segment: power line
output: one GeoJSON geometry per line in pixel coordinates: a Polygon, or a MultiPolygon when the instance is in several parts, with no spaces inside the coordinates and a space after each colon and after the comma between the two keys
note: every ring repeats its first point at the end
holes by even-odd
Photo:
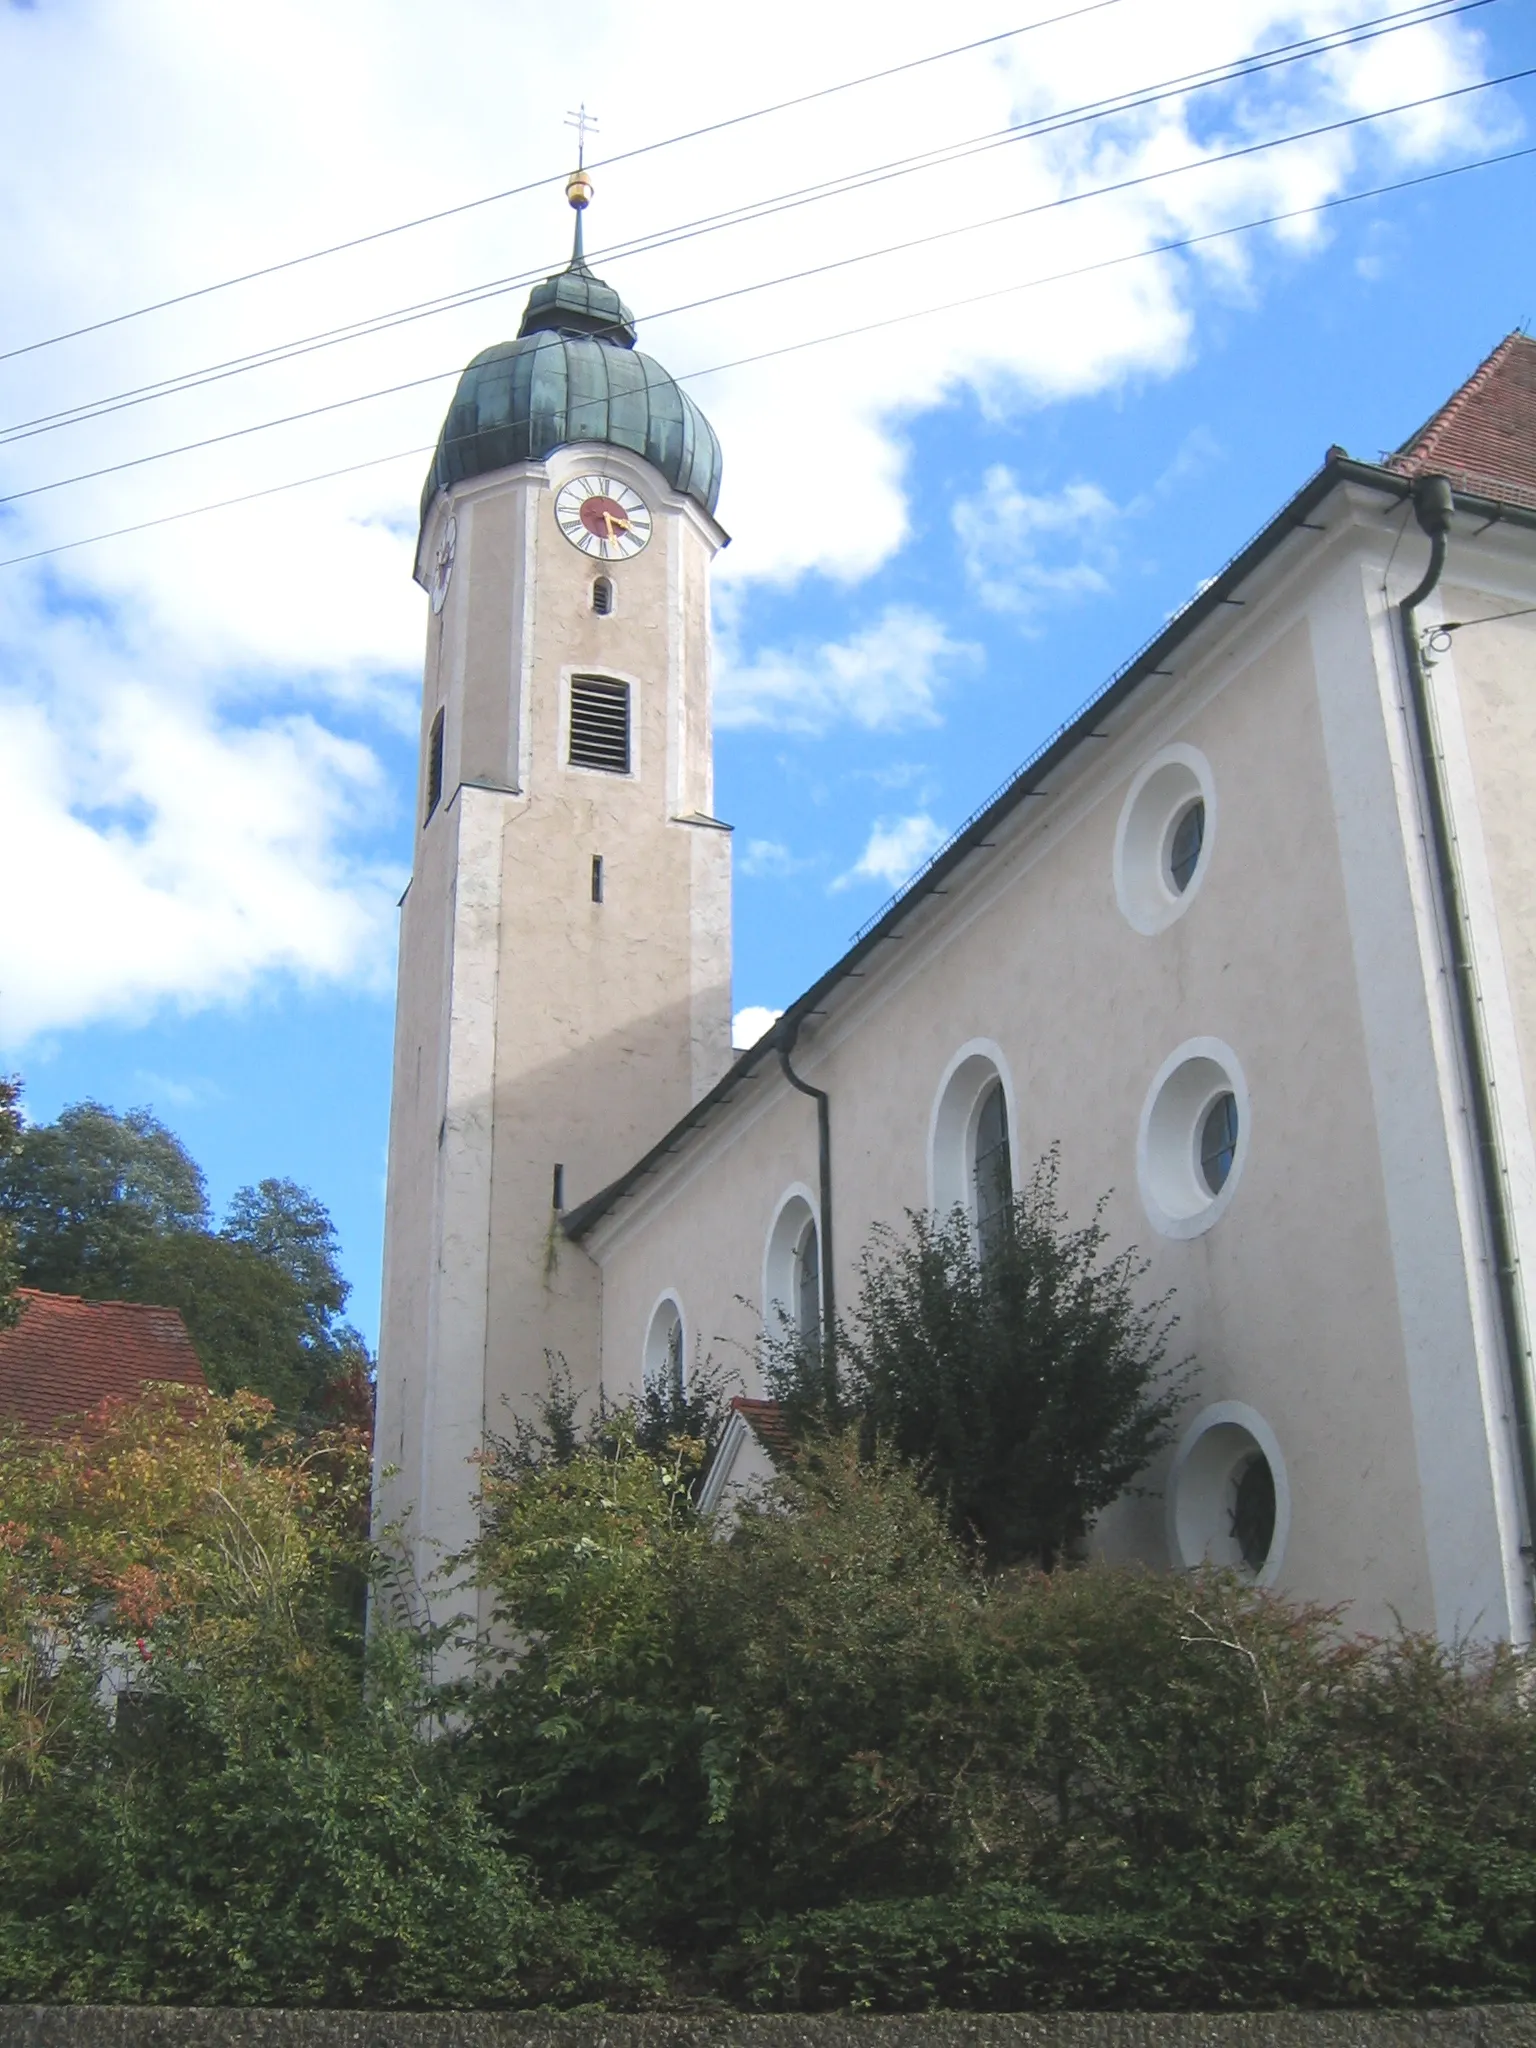
{"type": "MultiPolygon", "coordinates": [[[[1407,12],[1377,17],[1144,87],[909,157],[630,239],[595,252],[592,260],[605,262],[653,250],[811,203],[1022,140],[1033,140],[1153,105],[1186,92],[1205,90],[1492,4],[1492,0],[1427,0],[1407,12]]],[[[34,437],[318,351],[498,297],[538,280],[546,271],[537,269],[490,281],[232,359],[0,428],[0,445],[34,437]]]]}
{"type": "Polygon", "coordinates": [[[1153,257],[1176,254],[1215,241],[1324,212],[1535,155],[1536,144],[1326,199],[1223,228],[1161,242],[1146,248],[976,294],[760,352],[678,377],[675,381],[688,381],[755,364],[804,349],[849,339],[915,320],[966,308],[1010,295],[1072,280],[1153,257]]]}
{"type": "MultiPolygon", "coordinates": [[[[645,316],[655,321],[833,272],[1061,209],[1091,199],[1127,191],[1301,141],[1313,139],[1486,90],[1536,74],[1536,66],[1255,143],[1020,208],[976,222],[967,223],[703,297],[645,316]]],[[[16,503],[40,495],[310,419],[458,376],[461,366],[303,409],[297,412],[0,495],[0,505],[16,503]]]]}
{"type": "MultiPolygon", "coordinates": [[[[565,173],[552,174],[376,230],[26,344],[0,354],[2,362],[359,247],[559,183],[565,173]]],[[[960,55],[1090,15],[1119,4],[1124,0],[1088,0],[1088,4],[1006,31],[999,32],[678,134],[597,160],[588,170],[607,168],[874,83],[960,55]]]]}
{"type": "MultiPolygon", "coordinates": [[[[1159,244],[1095,262],[803,340],[676,376],[673,382],[687,382],[824,345],[1137,262],[1179,253],[1202,245],[1536,155],[1534,144],[1240,223],[1159,244]]],[[[408,449],[139,522],[124,527],[0,559],[0,568],[16,566],[309,486],[396,461],[434,452],[434,444],[408,449]]]]}
{"type": "Polygon", "coordinates": [[[147,531],[157,527],[233,507],[383,465],[396,460],[431,452],[430,448],[422,447],[399,451],[314,475],[238,495],[230,498],[160,516],[107,532],[52,546],[0,561],[0,567],[13,566],[98,543],[147,531]]]}

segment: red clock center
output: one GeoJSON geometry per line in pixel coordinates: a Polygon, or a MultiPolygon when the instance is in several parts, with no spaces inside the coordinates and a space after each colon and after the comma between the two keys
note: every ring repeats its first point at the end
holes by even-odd
{"type": "Polygon", "coordinates": [[[617,501],[607,496],[595,495],[585,499],[580,508],[580,519],[587,531],[599,538],[608,540],[629,529],[630,521],[628,515],[617,501]]]}

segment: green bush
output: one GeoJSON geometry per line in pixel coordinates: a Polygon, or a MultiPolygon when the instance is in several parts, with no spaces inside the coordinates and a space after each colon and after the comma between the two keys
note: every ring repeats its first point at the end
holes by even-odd
{"type": "Polygon", "coordinates": [[[493,1597],[497,1624],[478,1679],[435,1694],[427,1684],[428,1638],[377,1628],[365,1658],[334,1581],[361,1546],[353,1515],[364,1455],[354,1432],[295,1441],[245,1426],[263,1405],[166,1391],[68,1441],[11,1440],[0,1456],[0,1999],[421,2006],[640,2003],[708,1988],[761,2008],[1400,2005],[1536,1997],[1536,1725],[1525,1660],[1507,1650],[1457,1654],[1421,1638],[1349,1639],[1333,1620],[1220,1576],[1176,1578],[1091,1566],[985,1574],[910,1466],[847,1435],[821,1439],[725,1541],[692,1507],[690,1439],[654,1455],[616,1418],[599,1439],[486,1469],[484,1533],[468,1563],[493,1597]],[[132,1680],[111,1714],[100,1681],[132,1680]]]}
{"type": "Polygon", "coordinates": [[[566,1468],[559,1501],[537,1488],[505,1513],[521,1533],[502,1616],[527,1647],[470,1705],[468,1747],[505,1835],[561,1896],[590,1899],[691,1968],[712,1958],[739,1994],[769,2004],[1321,2004],[1440,2002],[1536,1994],[1536,1725],[1514,1655],[1456,1656],[1416,1637],[1377,1644],[1344,1638],[1332,1621],[1223,1578],[1177,1579],[1094,1567],[982,1577],[910,1470],[843,1440],[825,1443],[730,1542],[711,1541],[649,1499],[640,1470],[566,1468]]]}
{"type": "Polygon", "coordinates": [[[312,1728],[289,1733],[281,1716],[229,1715],[216,1690],[183,1671],[136,1695],[50,1781],[7,1807],[0,1873],[0,2000],[225,2005],[421,2007],[633,2002],[660,1988],[658,1965],[582,1906],[546,1904],[525,1864],[503,1852],[476,1802],[403,1714],[377,1702],[325,1738],[312,1728]]]}
{"type": "Polygon", "coordinates": [[[820,2010],[840,2008],[892,2012],[933,2010],[1156,2009],[1184,2003],[1197,2008],[1210,2002],[1203,1943],[1130,1913],[1065,1913],[1040,1894],[999,1885],[947,1897],[857,1903],[773,1921],[750,1932],[720,1960],[717,1973],[743,2003],[768,2010],[820,2010]]]}

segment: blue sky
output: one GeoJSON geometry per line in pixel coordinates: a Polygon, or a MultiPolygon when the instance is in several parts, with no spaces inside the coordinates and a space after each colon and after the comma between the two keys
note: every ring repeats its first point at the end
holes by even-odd
{"type": "MultiPolygon", "coordinates": [[[[1285,499],[1336,441],[1366,459],[1402,440],[1536,304],[1531,158],[1342,209],[1318,222],[1005,298],[695,383],[725,445],[716,808],[736,825],[735,1005],[780,1007],[827,965],[896,883],[1285,499]]],[[[217,1206],[241,1183],[275,1172],[312,1186],[336,1215],[360,1324],[375,1330],[389,1082],[393,903],[409,867],[421,600],[409,578],[419,457],[347,479],[0,573],[0,1045],[38,1118],[81,1096],[157,1109],[204,1164],[217,1206]]],[[[747,52],[703,5],[653,8],[645,41],[620,7],[594,7],[586,49],[485,4],[444,9],[433,47],[406,6],[279,8],[253,34],[154,0],[0,11],[0,66],[58,147],[19,126],[0,146],[0,191],[19,232],[6,347],[564,166],[563,109],[586,96],[615,150],[954,42],[1016,26],[1030,8],[881,8],[747,52]],[[491,49],[449,116],[419,111],[420,70],[479,40],[491,49]]],[[[878,187],[700,244],[599,264],[639,313],[1103,181],[1536,64],[1531,0],[1495,3],[1259,85],[1198,96],[1051,146],[878,187]]],[[[598,176],[594,246],[1390,10],[1117,0],[1113,49],[1103,22],[1068,25],[598,176]]],[[[680,372],[1528,142],[1531,81],[1156,188],[1155,199],[1110,200],[642,327],[642,344],[680,372]]],[[[6,421],[17,421],[477,280],[556,261],[566,230],[557,187],[0,366],[6,421]]],[[[514,327],[524,288],[437,324],[0,449],[4,493],[449,367],[514,327]]],[[[433,439],[452,381],[0,508],[0,554],[22,553],[433,439]]]]}

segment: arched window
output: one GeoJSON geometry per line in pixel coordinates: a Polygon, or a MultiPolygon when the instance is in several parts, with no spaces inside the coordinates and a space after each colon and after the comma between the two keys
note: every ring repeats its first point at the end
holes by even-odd
{"type": "Polygon", "coordinates": [[[797,1332],[802,1344],[809,1347],[819,1343],[821,1332],[821,1275],[818,1231],[814,1218],[807,1218],[794,1247],[795,1317],[797,1332]]]}
{"type": "Polygon", "coordinates": [[[977,1233],[983,1250],[991,1249],[1005,1229],[1014,1193],[1006,1098],[1001,1081],[993,1080],[982,1096],[976,1113],[973,1147],[972,1176],[977,1233]]]}
{"type": "Polygon", "coordinates": [[[764,1271],[764,1312],[766,1325],[773,1336],[788,1336],[809,1347],[820,1342],[822,1323],[822,1285],[818,1223],[807,1192],[793,1189],[781,1202],[769,1234],[764,1271]]]}
{"type": "Polygon", "coordinates": [[[931,1125],[931,1206],[943,1217],[959,1206],[971,1217],[983,1250],[991,1246],[1004,1228],[1014,1194],[1009,1093],[1000,1050],[977,1040],[957,1055],[941,1085],[931,1125]]]}
{"type": "Polygon", "coordinates": [[[653,1312],[645,1344],[644,1370],[647,1383],[681,1394],[685,1389],[686,1374],[684,1326],[680,1307],[674,1298],[665,1295],[653,1312]]]}
{"type": "Polygon", "coordinates": [[[614,608],[614,586],[612,580],[603,574],[594,578],[591,588],[591,608],[594,614],[601,616],[609,616],[614,608]]]}

